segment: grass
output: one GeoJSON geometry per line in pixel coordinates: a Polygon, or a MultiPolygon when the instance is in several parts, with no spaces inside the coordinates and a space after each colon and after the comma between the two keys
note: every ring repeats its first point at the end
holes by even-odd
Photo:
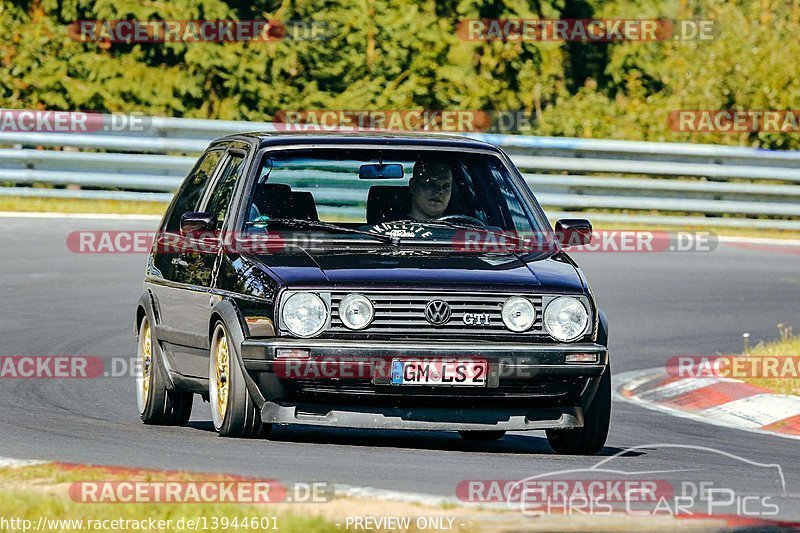
{"type": "Polygon", "coordinates": [[[0,212],[42,212],[65,213],[94,213],[163,215],[167,207],[167,203],[157,202],[123,201],[113,200],[63,199],[55,198],[1,196],[0,201],[0,212]]]}
{"type": "MultiPolygon", "coordinates": [[[[482,530],[492,533],[496,529],[483,527],[474,521],[483,517],[492,525],[499,518],[518,518],[509,512],[470,510],[457,506],[445,507],[439,505],[396,502],[358,497],[336,496],[324,502],[274,502],[262,504],[236,503],[86,503],[74,500],[80,492],[80,488],[69,489],[77,482],[234,482],[267,480],[220,474],[204,474],[176,471],[143,470],[120,467],[104,467],[49,463],[18,468],[0,468],[0,532],[25,530],[20,524],[3,523],[3,519],[18,518],[31,521],[26,530],[36,530],[41,516],[48,520],[40,530],[68,532],[86,530],[104,531],[127,530],[152,531],[164,530],[175,531],[281,531],[318,533],[359,529],[355,524],[347,528],[346,518],[369,516],[411,517],[409,532],[417,533],[421,530],[414,526],[417,517],[453,516],[453,533],[465,533],[482,530]],[[115,520],[142,521],[168,521],[154,528],[138,527],[130,522],[119,524],[95,522],[115,520]]],[[[373,531],[382,532],[388,530],[369,528],[373,531]]],[[[287,496],[294,492],[286,487],[287,496]]]]}
{"type": "MultiPolygon", "coordinates": [[[[304,516],[287,513],[274,513],[258,507],[240,506],[236,504],[91,504],[75,503],[61,495],[40,493],[36,491],[10,491],[0,490],[0,516],[27,519],[34,529],[41,518],[45,516],[44,531],[74,532],[87,530],[89,524],[98,524],[102,527],[92,529],[100,531],[129,530],[152,531],[197,531],[195,524],[207,524],[210,528],[216,519],[218,524],[239,524],[246,520],[252,520],[247,527],[216,528],[234,531],[269,531],[276,530],[301,533],[320,533],[339,530],[335,524],[320,517],[304,516]],[[144,526],[134,526],[133,521],[144,526]],[[150,522],[156,527],[150,528],[150,522]]],[[[6,530],[0,522],[0,531],[6,530]]],[[[9,531],[18,529],[11,527],[9,531]]]]}
{"type": "MultiPolygon", "coordinates": [[[[557,513],[532,519],[509,509],[468,508],[458,505],[437,505],[362,497],[336,497],[326,503],[228,504],[210,503],[82,503],[69,497],[71,483],[91,481],[199,481],[243,481],[242,477],[217,474],[202,474],[60,464],[56,463],[16,468],[0,468],[0,531],[49,531],[66,532],[89,531],[279,531],[316,533],[362,531],[366,528],[352,522],[348,525],[347,518],[409,518],[409,533],[430,531],[417,524],[417,518],[452,517],[452,533],[523,531],[539,532],[558,531],[674,531],[677,525],[672,516],[632,516],[621,513],[605,516],[585,516],[557,513]],[[263,524],[242,523],[244,519],[265,520],[263,524]],[[156,524],[160,520],[172,522],[156,524]]],[[[724,526],[720,521],[693,522],[703,531],[724,526]]],[[[383,529],[373,522],[366,530],[382,533],[393,529],[383,529]]]]}
{"type": "MultiPolygon", "coordinates": [[[[777,356],[786,357],[792,357],[800,359],[800,336],[794,336],[791,328],[779,323],[778,328],[781,334],[781,338],[772,342],[760,343],[747,351],[746,356],[751,357],[777,356]]],[[[788,378],[751,378],[749,377],[742,380],[778,393],[787,394],[800,395],[800,378],[786,377],[788,378]]]]}
{"type": "MultiPolygon", "coordinates": [[[[68,466],[47,464],[22,468],[0,469],[0,517],[30,520],[32,529],[37,526],[41,517],[48,519],[43,530],[69,532],[87,530],[88,520],[97,521],[121,520],[136,521],[171,521],[165,529],[176,531],[195,531],[195,524],[212,524],[213,520],[225,521],[230,525],[235,521],[256,520],[245,527],[223,528],[232,531],[272,531],[273,526],[282,531],[319,533],[339,530],[335,523],[321,516],[283,509],[275,505],[257,505],[229,503],[84,503],[74,501],[68,496],[70,483],[84,481],[233,481],[237,479],[230,476],[202,476],[195,474],[68,466]],[[76,521],[83,520],[83,525],[76,521]]],[[[160,529],[140,528],[127,523],[129,527],[116,526],[110,522],[105,522],[100,530],[107,531],[131,529],[153,531],[160,529]]],[[[0,522],[0,531],[22,529],[0,522]]]]}

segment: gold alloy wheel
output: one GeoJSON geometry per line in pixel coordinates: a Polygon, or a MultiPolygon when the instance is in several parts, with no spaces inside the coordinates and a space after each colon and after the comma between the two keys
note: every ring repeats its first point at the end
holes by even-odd
{"type": "Polygon", "coordinates": [[[149,321],[145,320],[144,327],[142,334],[143,338],[142,342],[141,357],[141,385],[140,385],[142,397],[146,404],[147,400],[150,388],[150,381],[152,369],[152,341],[151,330],[149,325],[149,321]]]}
{"type": "Polygon", "coordinates": [[[229,384],[229,350],[226,336],[223,332],[217,339],[215,373],[217,393],[217,408],[222,421],[224,420],[228,404],[229,384]]]}

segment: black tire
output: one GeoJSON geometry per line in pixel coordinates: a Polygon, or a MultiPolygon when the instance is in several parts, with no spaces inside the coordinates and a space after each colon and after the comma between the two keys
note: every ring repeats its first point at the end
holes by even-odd
{"type": "Polygon", "coordinates": [[[584,426],[580,428],[575,428],[563,430],[547,430],[546,433],[548,441],[553,450],[560,454],[587,455],[598,453],[604,447],[608,433],[611,415],[611,369],[610,364],[602,376],[594,398],[592,402],[584,414],[584,426]]]}
{"type": "Polygon", "coordinates": [[[235,349],[235,345],[224,323],[220,321],[216,325],[212,334],[209,367],[209,401],[211,405],[213,425],[220,436],[239,438],[257,438],[270,427],[264,427],[261,420],[260,412],[248,392],[244,376],[244,371],[241,367],[235,349]],[[227,392],[226,404],[223,410],[218,401],[220,390],[217,379],[217,358],[221,340],[224,336],[227,349],[227,392]]]}
{"type": "Polygon", "coordinates": [[[163,355],[160,346],[151,329],[149,317],[145,316],[140,323],[137,348],[137,354],[142,364],[141,373],[137,378],[137,403],[141,419],[145,424],[156,425],[184,426],[188,423],[192,409],[194,393],[168,388],[162,360],[163,355]],[[148,363],[143,354],[145,346],[149,342],[150,357],[148,363]]]}
{"type": "Polygon", "coordinates": [[[469,441],[494,441],[502,439],[505,435],[506,431],[499,430],[501,431],[460,431],[458,432],[462,439],[469,441]]]}

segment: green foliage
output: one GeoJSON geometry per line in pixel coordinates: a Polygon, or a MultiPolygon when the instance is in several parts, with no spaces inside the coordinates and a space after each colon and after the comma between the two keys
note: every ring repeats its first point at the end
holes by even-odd
{"type": "Polygon", "coordinates": [[[799,0],[722,1],[556,0],[482,2],[475,0],[296,0],[292,1],[186,0],[181,2],[120,0],[0,0],[0,107],[74,110],[135,111],[156,115],[270,121],[279,111],[313,109],[449,109],[524,110],[537,118],[530,133],[587,137],[742,144],[784,149],[800,148],[800,134],[760,133],[738,135],[672,132],[667,121],[670,111],[681,109],[799,109],[800,81],[793,59],[800,56],[799,0]],[[455,31],[460,20],[476,18],[628,18],[715,19],[720,32],[715,39],[706,41],[629,42],[608,44],[545,42],[473,42],[461,40],[455,31]],[[258,19],[262,18],[326,23],[328,39],[240,43],[83,43],[70,38],[68,23],[82,19],[258,19]]]}

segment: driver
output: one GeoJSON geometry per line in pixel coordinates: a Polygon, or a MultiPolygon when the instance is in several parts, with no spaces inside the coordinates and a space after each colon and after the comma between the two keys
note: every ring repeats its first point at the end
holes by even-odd
{"type": "Polygon", "coordinates": [[[450,201],[452,188],[452,171],[449,163],[440,163],[421,160],[414,165],[412,177],[409,182],[409,189],[411,196],[411,207],[410,218],[416,220],[434,220],[442,216],[450,201]]]}

